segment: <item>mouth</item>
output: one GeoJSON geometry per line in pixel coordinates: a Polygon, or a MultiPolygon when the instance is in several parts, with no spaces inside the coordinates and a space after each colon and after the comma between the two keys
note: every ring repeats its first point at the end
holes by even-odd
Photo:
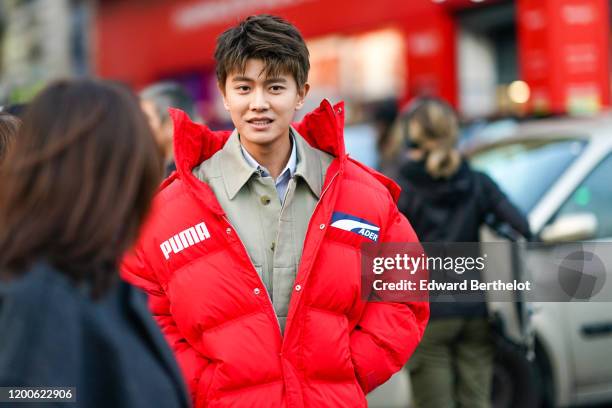
{"type": "Polygon", "coordinates": [[[264,117],[260,117],[262,118],[255,118],[247,120],[247,121],[250,125],[256,129],[266,129],[273,121],[272,119],[264,117]]]}

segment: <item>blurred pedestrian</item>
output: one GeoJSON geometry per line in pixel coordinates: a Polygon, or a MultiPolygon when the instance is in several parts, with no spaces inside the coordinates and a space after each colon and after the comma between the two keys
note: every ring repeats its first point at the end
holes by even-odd
{"type": "Polygon", "coordinates": [[[20,120],[16,117],[3,111],[0,111],[0,164],[9,147],[13,141],[18,130],[20,124],[20,120]]]}
{"type": "Polygon", "coordinates": [[[383,176],[347,158],[342,138],[343,104],[333,106],[326,100],[295,127],[291,126],[297,110],[302,109],[308,90],[309,52],[297,28],[279,17],[261,15],[248,17],[219,36],[215,53],[219,90],[236,129],[233,133],[214,132],[189,120],[183,112],[174,111],[177,172],[165,182],[155,201],[153,215],[133,252],[126,259],[122,275],[149,292],[152,311],[174,349],[190,386],[195,407],[366,407],[365,395],[403,367],[419,341],[429,316],[427,302],[368,302],[361,297],[360,249],[362,243],[381,241],[417,242],[416,237],[407,220],[398,211],[393,196],[397,187],[383,176]]]}
{"type": "Polygon", "coordinates": [[[378,167],[381,172],[391,179],[396,180],[398,171],[398,153],[402,144],[401,137],[395,130],[394,126],[398,113],[397,101],[394,99],[390,99],[378,104],[374,112],[374,123],[378,132],[377,151],[379,156],[378,167]]]}
{"type": "Polygon", "coordinates": [[[195,102],[184,87],[175,82],[165,81],[153,84],[147,87],[140,92],[141,106],[147,117],[154,134],[157,143],[163,154],[165,163],[166,177],[177,168],[174,161],[173,132],[174,134],[173,124],[168,111],[169,108],[175,108],[180,109],[186,113],[192,120],[196,120],[196,116],[195,102]]]}
{"type": "MultiPolygon", "coordinates": [[[[500,190],[493,180],[486,175],[472,169],[455,148],[459,131],[457,116],[452,107],[442,100],[434,98],[423,98],[415,100],[398,119],[398,128],[403,130],[408,147],[406,160],[400,168],[399,179],[403,191],[399,203],[400,210],[410,219],[421,242],[479,242],[479,229],[490,215],[499,221],[507,223],[522,235],[530,236],[527,220],[500,190]]],[[[493,340],[487,317],[487,308],[484,302],[437,302],[431,301],[431,318],[422,341],[409,365],[416,408],[433,408],[455,406],[469,408],[489,407],[493,360],[493,340]]]]}
{"type": "Polygon", "coordinates": [[[0,386],[21,389],[25,387],[72,387],[76,403],[57,404],[62,406],[95,407],[188,407],[188,401],[180,373],[167,344],[149,314],[143,293],[118,279],[117,261],[137,234],[161,177],[162,163],[145,118],[134,95],[121,86],[106,82],[84,79],[76,81],[57,81],[43,90],[28,107],[17,138],[0,168],[0,356],[0,386]]]}

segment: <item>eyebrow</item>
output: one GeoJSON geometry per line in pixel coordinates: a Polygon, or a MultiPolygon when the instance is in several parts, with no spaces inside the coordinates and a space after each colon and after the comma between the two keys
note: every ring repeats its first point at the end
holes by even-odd
{"type": "MultiPolygon", "coordinates": [[[[280,77],[272,77],[274,78],[269,78],[264,81],[264,84],[277,83],[285,83],[288,81],[284,78],[280,77]]],[[[244,76],[237,76],[233,78],[232,77],[232,82],[255,82],[252,78],[244,76]]]]}

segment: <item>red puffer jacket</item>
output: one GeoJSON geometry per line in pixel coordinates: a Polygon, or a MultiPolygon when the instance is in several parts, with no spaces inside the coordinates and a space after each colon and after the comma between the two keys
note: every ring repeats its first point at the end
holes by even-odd
{"type": "Polygon", "coordinates": [[[126,257],[122,270],[124,278],[149,292],[152,312],[174,351],[191,391],[196,407],[367,407],[365,394],[384,382],[404,365],[422,337],[429,315],[428,303],[367,303],[360,298],[360,244],[369,238],[330,225],[334,213],[347,214],[380,227],[380,242],[414,242],[418,239],[407,221],[394,205],[400,190],[392,181],[347,157],[344,150],[342,104],[334,106],[326,101],[295,127],[310,144],[335,156],[327,172],[321,196],[310,221],[291,300],[284,338],[280,332],[278,322],[265,288],[244,247],[208,185],[197,180],[190,170],[224,146],[229,132],[214,132],[192,122],[180,111],[172,111],[175,128],[175,152],[178,171],[166,180],[154,201],[152,213],[134,250],[126,257]]]}

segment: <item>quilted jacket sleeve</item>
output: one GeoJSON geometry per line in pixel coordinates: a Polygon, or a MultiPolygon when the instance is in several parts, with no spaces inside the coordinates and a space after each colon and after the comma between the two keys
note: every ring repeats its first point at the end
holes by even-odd
{"type": "Polygon", "coordinates": [[[153,316],[173,351],[190,391],[193,402],[196,398],[199,380],[209,361],[200,355],[188,342],[180,332],[170,312],[170,303],[160,284],[156,280],[154,272],[148,263],[141,247],[137,245],[123,260],[121,271],[122,278],[134,285],[143,289],[148,294],[149,306],[153,316]]]}
{"type": "MultiPolygon", "coordinates": [[[[359,322],[351,334],[350,343],[352,358],[359,383],[366,394],[389,379],[396,372],[400,370],[414,351],[422,337],[429,318],[429,304],[425,302],[392,303],[386,302],[368,302],[359,322]]],[[[382,242],[418,242],[416,235],[406,218],[398,210],[393,203],[391,213],[386,230],[386,234],[383,230],[382,242]]]]}

